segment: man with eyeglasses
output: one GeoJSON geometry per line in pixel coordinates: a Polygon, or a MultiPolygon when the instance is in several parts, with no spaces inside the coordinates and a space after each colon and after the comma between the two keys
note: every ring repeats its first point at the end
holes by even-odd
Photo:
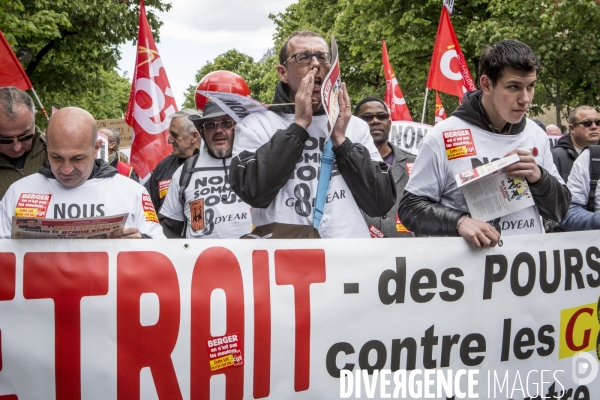
{"type": "Polygon", "coordinates": [[[436,236],[461,236],[477,247],[485,248],[497,246],[501,235],[514,235],[544,233],[544,227],[539,216],[560,223],[568,211],[571,196],[554,165],[546,133],[533,121],[525,116],[531,104],[540,64],[539,60],[531,48],[525,44],[515,40],[502,40],[485,49],[480,57],[479,74],[479,90],[466,93],[461,104],[448,119],[438,123],[424,138],[399,207],[399,217],[406,227],[417,234],[436,236]],[[534,205],[488,222],[471,218],[462,190],[457,187],[455,175],[513,154],[518,155],[519,161],[503,169],[511,177],[524,177],[528,182],[534,205]]]}
{"type": "Polygon", "coordinates": [[[159,162],[144,185],[150,194],[154,207],[159,211],[166,197],[173,176],[176,170],[189,158],[198,153],[200,148],[201,140],[199,132],[188,117],[194,115],[199,117],[200,113],[196,110],[192,109],[183,109],[170,116],[169,136],[168,141],[173,147],[172,154],[159,162]]]}
{"type": "MultiPolygon", "coordinates": [[[[280,80],[275,89],[274,105],[268,111],[249,114],[238,126],[230,175],[233,190],[252,207],[252,221],[256,227],[274,223],[313,226],[314,205],[323,148],[328,132],[328,119],[322,106],[321,86],[331,67],[331,56],[328,45],[320,35],[309,31],[301,31],[293,34],[281,46],[277,68],[280,80]]],[[[373,142],[366,123],[352,116],[350,100],[343,82],[339,97],[340,115],[335,124],[331,136],[335,158],[335,165],[329,182],[324,213],[318,230],[321,238],[371,237],[360,210],[373,217],[385,215],[394,204],[396,196],[394,180],[373,142]]]]}
{"type": "Polygon", "coordinates": [[[239,238],[251,230],[250,208],[231,189],[228,174],[236,128],[235,120],[213,102],[209,101],[205,106],[203,116],[195,115],[188,116],[204,141],[205,145],[198,154],[188,159],[174,173],[165,199],[158,215],[166,236],[172,238],[184,237],[202,239],[214,239],[239,238]]]}
{"type": "Polygon", "coordinates": [[[410,237],[415,235],[408,231],[397,217],[398,205],[409,177],[406,164],[415,162],[415,156],[406,152],[389,142],[389,136],[391,129],[392,123],[388,109],[384,101],[376,97],[369,96],[362,99],[354,109],[354,115],[364,120],[369,125],[370,133],[379,152],[384,162],[389,165],[396,184],[397,199],[396,203],[388,213],[380,217],[371,217],[364,215],[365,219],[372,237],[410,237]]]}
{"type": "Polygon", "coordinates": [[[38,172],[47,158],[46,145],[42,132],[37,129],[34,119],[36,113],[32,99],[27,93],[15,87],[1,87],[0,92],[0,200],[4,195],[11,184],[24,177],[38,172]]]}
{"type": "Polygon", "coordinates": [[[600,117],[597,111],[593,107],[586,105],[581,105],[570,111],[568,118],[569,134],[564,135],[557,141],[556,145],[552,150],[553,160],[563,180],[567,183],[574,162],[585,147],[598,144],[600,137],[600,117]]]}

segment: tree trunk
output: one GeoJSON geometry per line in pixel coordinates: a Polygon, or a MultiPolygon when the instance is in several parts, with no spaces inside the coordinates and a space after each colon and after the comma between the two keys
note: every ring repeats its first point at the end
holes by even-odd
{"type": "Polygon", "coordinates": [[[556,125],[560,127],[562,132],[561,115],[561,110],[562,106],[561,101],[561,93],[560,89],[561,89],[560,85],[561,81],[560,82],[559,68],[558,61],[556,64],[556,94],[555,101],[556,121],[556,125]]]}

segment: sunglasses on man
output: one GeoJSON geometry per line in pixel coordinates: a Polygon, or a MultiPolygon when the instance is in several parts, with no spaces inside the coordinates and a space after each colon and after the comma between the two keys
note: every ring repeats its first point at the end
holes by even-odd
{"type": "Polygon", "coordinates": [[[598,120],[587,120],[573,123],[574,126],[579,125],[581,125],[587,128],[591,127],[593,123],[594,124],[598,127],[600,127],[600,119],[596,119],[598,120]]]}
{"type": "Polygon", "coordinates": [[[376,118],[380,121],[384,121],[389,119],[389,113],[378,113],[376,114],[366,113],[361,115],[358,117],[369,123],[375,118],[376,118]]]}
{"type": "Polygon", "coordinates": [[[216,129],[218,123],[220,125],[222,129],[228,129],[232,128],[235,124],[236,123],[232,120],[227,119],[229,120],[224,120],[216,122],[205,122],[203,125],[204,130],[207,131],[212,131],[216,129]]]}
{"type": "Polygon", "coordinates": [[[0,144],[7,145],[13,144],[13,143],[15,139],[19,141],[20,142],[25,142],[31,140],[34,136],[35,132],[32,133],[23,135],[16,137],[0,137],[0,144]]]}

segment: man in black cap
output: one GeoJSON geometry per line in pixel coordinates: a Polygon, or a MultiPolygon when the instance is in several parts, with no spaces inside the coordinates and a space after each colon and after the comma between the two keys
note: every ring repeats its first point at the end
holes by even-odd
{"type": "Polygon", "coordinates": [[[206,144],[200,153],[188,159],[174,174],[159,215],[166,237],[181,237],[205,239],[224,238],[237,238],[251,231],[251,220],[249,207],[231,189],[228,177],[228,171],[231,159],[236,123],[233,119],[213,102],[208,102],[204,110],[204,116],[192,115],[188,117],[194,124],[206,144]]]}

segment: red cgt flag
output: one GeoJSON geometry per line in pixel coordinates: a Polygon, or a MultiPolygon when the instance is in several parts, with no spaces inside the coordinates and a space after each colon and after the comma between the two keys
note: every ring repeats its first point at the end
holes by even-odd
{"type": "Polygon", "coordinates": [[[447,7],[443,6],[432,57],[427,85],[427,88],[434,89],[459,97],[462,100],[464,92],[476,89],[472,79],[465,59],[453,29],[447,7]]]}
{"type": "Polygon", "coordinates": [[[6,40],[2,32],[0,30],[0,87],[10,86],[14,86],[24,91],[32,88],[32,85],[12,49],[6,40]]]}
{"type": "Polygon", "coordinates": [[[385,78],[386,80],[386,91],[385,102],[390,109],[391,121],[398,121],[402,120],[409,121],[413,121],[396,78],[389,62],[388,54],[385,40],[382,40],[382,58],[385,78]]]}
{"type": "Polygon", "coordinates": [[[447,117],[445,110],[442,103],[437,90],[436,91],[436,95],[435,114],[435,124],[436,124],[446,119],[447,117]]]}
{"type": "Polygon", "coordinates": [[[170,85],[146,17],[144,0],[141,0],[140,12],[136,67],[134,72],[131,91],[125,119],[127,124],[133,128],[134,134],[130,157],[131,163],[141,179],[145,179],[160,161],[172,153],[172,147],[168,142],[170,120],[169,116],[177,111],[177,108],[170,85]]]}

